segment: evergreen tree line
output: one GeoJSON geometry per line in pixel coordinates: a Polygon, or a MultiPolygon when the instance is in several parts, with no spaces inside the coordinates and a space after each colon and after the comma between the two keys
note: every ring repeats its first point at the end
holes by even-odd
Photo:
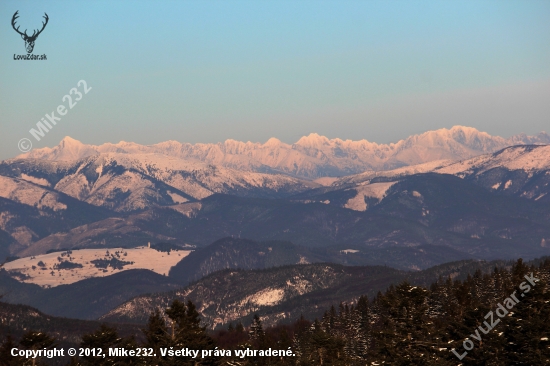
{"type": "Polygon", "coordinates": [[[482,274],[479,270],[464,281],[454,281],[450,278],[440,279],[428,289],[414,286],[406,282],[391,287],[383,294],[379,293],[371,302],[362,296],[354,305],[340,304],[339,309],[331,307],[320,320],[315,320],[309,328],[297,333],[293,341],[300,365],[519,365],[550,365],[550,293],[547,288],[550,278],[550,260],[545,260],[536,268],[526,266],[520,258],[509,270],[496,268],[491,274],[482,274]],[[530,284],[525,276],[531,274],[540,281],[522,296],[521,283],[530,284]],[[503,305],[514,291],[518,302],[509,310],[503,305]],[[467,344],[468,352],[463,346],[466,339],[472,342],[467,344]],[[492,317],[485,317],[492,311],[492,317]]]}
{"type": "MultiPolygon", "coordinates": [[[[106,355],[109,348],[153,348],[155,357],[72,357],[69,365],[340,365],[550,365],[550,293],[548,289],[550,278],[550,260],[544,260],[537,266],[528,266],[520,259],[509,269],[496,268],[489,275],[478,271],[463,281],[441,278],[427,289],[404,282],[390,288],[370,301],[364,296],[350,304],[342,303],[327,310],[322,317],[311,322],[302,317],[290,325],[281,325],[264,330],[259,316],[255,315],[251,325],[246,330],[242,323],[232,324],[226,329],[210,335],[202,325],[199,314],[191,301],[184,303],[176,300],[163,312],[158,310],[151,314],[147,325],[142,329],[143,339],[138,341],[133,337],[119,337],[115,328],[103,325],[94,332],[82,336],[81,347],[101,348],[106,355]],[[275,356],[263,357],[258,355],[241,358],[234,354],[201,358],[162,356],[160,348],[185,349],[197,350],[242,350],[291,349],[294,355],[290,357],[275,356]],[[524,285],[529,283],[525,276],[531,274],[539,280],[526,293],[524,285]],[[518,301],[512,302],[512,293],[518,301]],[[491,311],[494,317],[486,317],[491,311]]],[[[9,336],[0,347],[0,365],[35,365],[48,364],[46,359],[26,360],[11,357],[10,348],[31,349],[53,348],[57,342],[45,333],[28,331],[18,343],[9,336]]]]}

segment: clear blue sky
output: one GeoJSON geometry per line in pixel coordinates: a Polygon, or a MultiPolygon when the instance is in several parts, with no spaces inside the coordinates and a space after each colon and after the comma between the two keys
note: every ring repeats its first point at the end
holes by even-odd
{"type": "Polygon", "coordinates": [[[290,143],[311,132],[333,137],[389,142],[426,130],[462,124],[502,136],[550,130],[550,1],[282,1],[9,1],[0,1],[0,160],[17,155],[17,142],[46,114],[55,110],[64,96],[83,78],[93,89],[39,142],[33,141],[34,147],[53,146],[67,135],[87,143],[130,141],[147,144],[173,139],[183,142],[218,142],[229,138],[262,142],[273,136],[290,143]],[[23,41],[11,26],[11,16],[19,9],[21,30],[40,27],[44,11],[49,14],[49,23],[36,42],[33,54],[47,54],[48,61],[14,61],[13,54],[26,54],[23,41]]]}

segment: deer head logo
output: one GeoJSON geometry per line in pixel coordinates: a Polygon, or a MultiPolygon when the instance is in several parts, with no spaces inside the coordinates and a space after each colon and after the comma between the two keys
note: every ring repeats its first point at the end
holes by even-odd
{"type": "Polygon", "coordinates": [[[45,22],[43,22],[42,30],[35,30],[31,36],[27,35],[27,29],[23,33],[19,31],[19,25],[16,29],[16,20],[19,16],[18,15],[18,11],[16,11],[12,18],[12,26],[16,32],[20,34],[22,38],[25,42],[25,46],[28,54],[32,53],[35,43],[37,37],[44,29],[47,24],[49,19],[47,14],[45,12],[45,22]]]}

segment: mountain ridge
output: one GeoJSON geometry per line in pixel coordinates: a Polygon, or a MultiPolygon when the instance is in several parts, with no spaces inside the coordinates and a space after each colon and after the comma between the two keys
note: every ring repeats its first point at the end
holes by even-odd
{"type": "Polygon", "coordinates": [[[277,172],[308,179],[313,179],[325,176],[339,176],[359,173],[366,170],[387,170],[441,159],[459,160],[486,153],[494,152],[507,146],[521,144],[550,144],[550,135],[543,131],[535,136],[519,134],[506,139],[498,136],[491,136],[472,127],[456,126],[449,129],[444,128],[410,136],[395,143],[381,144],[365,140],[343,140],[338,138],[330,139],[315,133],[301,137],[295,144],[287,144],[273,137],[263,143],[243,142],[231,139],[217,143],[183,143],[172,140],[150,145],[141,145],[133,142],[105,143],[101,145],[88,145],[67,136],[56,147],[37,149],[25,154],[19,155],[15,159],[30,158],[57,161],[75,160],[106,153],[131,154],[158,154],[246,171],[261,172],[277,172]]]}
{"type": "Polygon", "coordinates": [[[393,284],[406,280],[416,285],[427,286],[441,278],[463,279],[477,270],[487,273],[498,267],[506,267],[507,261],[485,261],[463,260],[446,263],[417,272],[407,272],[384,266],[343,266],[339,264],[329,263],[300,264],[251,270],[227,269],[212,273],[184,287],[171,291],[136,296],[101,316],[98,320],[116,323],[146,323],[148,315],[156,309],[166,308],[173,299],[186,300],[191,299],[197,306],[197,310],[202,316],[207,327],[213,329],[231,322],[241,321],[245,324],[249,323],[253,314],[260,314],[264,325],[273,326],[279,323],[287,323],[303,315],[307,318],[321,318],[323,310],[341,301],[354,303],[362,294],[374,299],[378,291],[383,291],[393,284]]]}
{"type": "Polygon", "coordinates": [[[458,161],[442,160],[385,171],[369,171],[340,178],[325,186],[319,191],[327,191],[341,188],[346,189],[353,187],[362,189],[366,188],[374,182],[387,181],[396,181],[410,175],[426,173],[451,174],[463,179],[468,180],[489,190],[508,195],[513,195],[533,200],[550,202],[550,145],[517,145],[507,147],[492,153],[481,155],[471,158],[458,161]]]}

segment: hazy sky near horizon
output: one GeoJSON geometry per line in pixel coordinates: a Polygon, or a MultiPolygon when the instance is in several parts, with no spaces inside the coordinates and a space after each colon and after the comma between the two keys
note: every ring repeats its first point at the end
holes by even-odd
{"type": "Polygon", "coordinates": [[[230,139],[265,142],[270,136],[291,143],[312,132],[345,139],[364,139],[380,143],[395,142],[412,134],[460,124],[505,137],[522,132],[533,134],[550,129],[550,1],[266,1],[14,1],[0,1],[0,160],[18,155],[17,143],[22,138],[30,138],[34,147],[55,146],[66,135],[90,144],[124,141],[151,144],[172,139],[182,142],[216,142],[230,139]],[[92,88],[38,143],[28,132],[42,117],[69,103],[61,99],[82,79],[92,88]],[[33,55],[47,54],[47,61],[14,60],[14,55],[26,54],[23,39],[12,29],[11,18],[18,9],[20,30],[38,28],[46,11],[50,21],[37,39],[33,55]]]}

